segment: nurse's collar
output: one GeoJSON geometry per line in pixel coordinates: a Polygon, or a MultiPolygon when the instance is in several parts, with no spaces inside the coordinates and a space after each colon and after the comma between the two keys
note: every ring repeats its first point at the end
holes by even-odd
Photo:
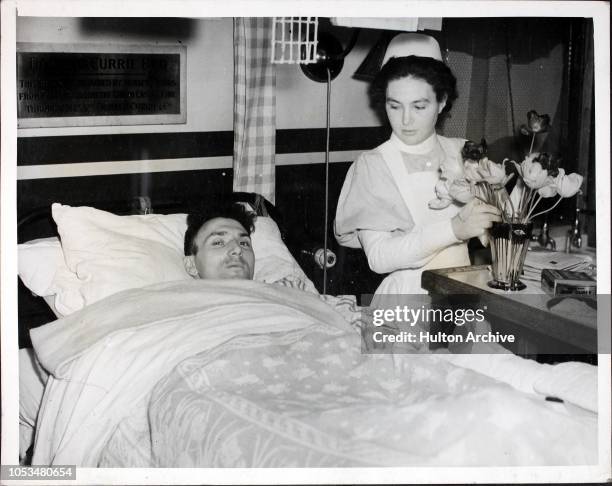
{"type": "Polygon", "coordinates": [[[425,154],[429,152],[434,148],[437,143],[437,134],[434,132],[431,136],[426,139],[418,144],[412,145],[408,145],[406,144],[394,134],[391,135],[390,140],[400,151],[413,154],[425,154]]]}

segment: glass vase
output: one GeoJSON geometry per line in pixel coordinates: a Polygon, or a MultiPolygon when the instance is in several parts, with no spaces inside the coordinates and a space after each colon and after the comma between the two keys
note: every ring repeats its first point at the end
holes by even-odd
{"type": "Polygon", "coordinates": [[[492,262],[491,266],[492,280],[487,283],[491,288],[513,291],[523,290],[526,286],[520,279],[532,232],[532,223],[525,224],[504,222],[494,222],[489,230],[489,234],[492,262]]]}

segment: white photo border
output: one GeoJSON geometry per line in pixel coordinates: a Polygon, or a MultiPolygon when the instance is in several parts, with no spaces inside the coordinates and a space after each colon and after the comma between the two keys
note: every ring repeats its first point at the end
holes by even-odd
{"type": "MultiPolygon", "coordinates": [[[[17,122],[15,68],[16,16],[63,17],[108,17],[111,12],[113,17],[166,17],[170,11],[176,17],[256,16],[293,15],[345,16],[348,6],[353,17],[397,16],[399,12],[409,12],[410,16],[443,17],[593,17],[595,38],[595,103],[596,123],[598,288],[600,293],[610,295],[610,50],[609,2],[519,1],[447,1],[425,2],[392,0],[274,1],[246,0],[130,0],[1,0],[2,33],[1,60],[2,65],[1,172],[1,239],[0,254],[1,282],[2,464],[18,464],[18,441],[17,310],[16,159],[17,122]]],[[[546,482],[574,483],[607,481],[610,477],[610,354],[599,356],[599,465],[591,467],[441,468],[257,469],[77,469],[78,481],[49,481],[45,484],[195,484],[204,482],[221,484],[320,483],[355,483],[546,482]]]]}

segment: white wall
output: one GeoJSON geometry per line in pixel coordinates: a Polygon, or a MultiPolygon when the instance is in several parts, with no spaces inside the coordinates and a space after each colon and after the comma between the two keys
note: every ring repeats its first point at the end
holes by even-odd
{"type": "MultiPolygon", "coordinates": [[[[277,128],[313,128],[326,127],[326,107],[327,87],[326,83],[317,83],[306,77],[297,65],[277,65],[277,128]]],[[[367,94],[368,82],[354,80],[352,76],[378,37],[374,31],[362,31],[356,45],[346,58],[343,68],[338,76],[331,84],[331,127],[360,127],[381,125],[375,114],[370,108],[367,94]]],[[[344,46],[348,41],[339,38],[344,46]]]]}

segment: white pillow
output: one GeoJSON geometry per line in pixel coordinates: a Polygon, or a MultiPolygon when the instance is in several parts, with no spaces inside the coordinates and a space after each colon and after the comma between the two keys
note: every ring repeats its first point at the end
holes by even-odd
{"type": "Polygon", "coordinates": [[[186,227],[185,215],[145,215],[119,216],[89,207],[72,207],[54,203],[52,207],[52,214],[57,226],[67,267],[76,275],[80,282],[80,299],[71,294],[68,299],[56,299],[56,308],[76,310],[122,290],[142,287],[156,283],[191,278],[184,269],[182,256],[183,235],[186,227]]]}
{"type": "MultiPolygon", "coordinates": [[[[106,296],[125,289],[145,286],[159,282],[191,278],[183,268],[183,244],[186,221],[186,214],[119,216],[89,207],[72,207],[55,203],[52,207],[52,213],[62,240],[61,246],[57,238],[46,238],[19,245],[19,274],[26,287],[39,296],[55,296],[55,311],[62,315],[67,315],[106,296]]],[[[256,257],[254,280],[271,283],[284,279],[301,282],[306,290],[317,293],[315,287],[299,266],[282,240],[276,223],[270,218],[259,216],[255,223],[255,230],[252,235],[253,246],[256,257]]]]}
{"type": "Polygon", "coordinates": [[[49,296],[54,294],[51,288],[58,272],[68,272],[68,275],[77,278],[69,270],[65,264],[61,247],[58,238],[53,237],[34,240],[18,245],[18,273],[27,288],[35,294],[39,296],[49,296]]]}
{"type": "Polygon", "coordinates": [[[303,271],[282,240],[280,231],[275,221],[269,217],[258,216],[255,222],[255,228],[251,236],[255,258],[254,280],[271,283],[284,279],[296,280],[305,284],[301,288],[313,293],[318,293],[314,285],[303,271]]]}
{"type": "Polygon", "coordinates": [[[43,297],[55,315],[61,317],[74,311],[75,301],[83,305],[80,290],[81,283],[76,275],[66,265],[61,245],[57,237],[51,237],[34,240],[18,245],[18,273],[23,283],[33,294],[43,297]]]}

